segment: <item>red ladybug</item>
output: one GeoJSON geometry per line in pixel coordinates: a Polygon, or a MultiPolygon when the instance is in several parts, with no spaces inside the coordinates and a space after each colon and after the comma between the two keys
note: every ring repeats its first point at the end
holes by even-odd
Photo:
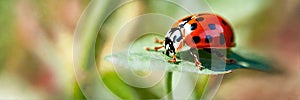
{"type": "MultiPolygon", "coordinates": [[[[222,59],[227,62],[230,61],[230,62],[234,62],[233,60],[229,59],[228,59],[221,53],[215,50],[218,49],[227,49],[235,46],[234,39],[234,35],[231,26],[221,17],[215,14],[211,14],[207,13],[208,14],[194,14],[181,19],[174,24],[173,24],[171,28],[167,33],[165,37],[165,40],[159,40],[155,39],[155,42],[163,44],[164,42],[164,46],[158,46],[153,49],[157,50],[164,47],[166,50],[165,54],[169,56],[171,54],[173,54],[173,58],[172,60],[168,60],[168,62],[176,62],[176,53],[182,50],[187,47],[191,50],[194,49],[204,49],[209,50],[216,51],[215,54],[222,59]]],[[[200,69],[202,68],[201,63],[198,59],[198,55],[194,54],[190,52],[192,56],[193,54],[195,65],[200,69]]]]}

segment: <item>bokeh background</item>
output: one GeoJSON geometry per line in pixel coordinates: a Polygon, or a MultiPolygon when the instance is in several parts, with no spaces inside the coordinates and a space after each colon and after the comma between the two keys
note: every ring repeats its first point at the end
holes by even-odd
{"type": "MultiPolygon", "coordinates": [[[[82,95],[78,87],[73,67],[72,52],[73,54],[73,38],[77,22],[84,10],[88,5],[91,0],[1,0],[0,3],[0,65],[0,99],[84,99],[84,95],[82,95]]],[[[300,18],[300,0],[253,0],[249,1],[241,0],[208,0],[208,3],[214,12],[222,16],[230,21],[235,31],[237,37],[238,50],[252,52],[265,57],[272,61],[272,65],[277,71],[272,73],[243,69],[238,69],[231,74],[225,75],[223,82],[214,99],[219,100],[291,100],[300,99],[300,18]]],[[[118,83],[112,90],[121,91],[113,96],[124,98],[135,96],[140,96],[139,98],[146,96],[150,98],[155,96],[143,95],[150,92],[128,86],[119,80],[117,75],[113,72],[113,68],[100,66],[99,70],[102,72],[103,79],[107,82],[118,83]]],[[[146,9],[148,4],[147,0],[141,0],[139,5],[132,5],[133,9],[137,9],[152,10],[146,9]]],[[[167,9],[173,11],[174,9],[167,9]]],[[[109,24],[113,26],[116,24],[109,24]]]]}

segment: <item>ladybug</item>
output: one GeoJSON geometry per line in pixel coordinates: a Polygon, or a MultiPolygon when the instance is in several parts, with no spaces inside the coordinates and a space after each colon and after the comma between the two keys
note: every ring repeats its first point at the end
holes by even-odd
{"type": "MultiPolygon", "coordinates": [[[[177,62],[176,53],[180,51],[182,51],[185,47],[189,47],[190,53],[194,58],[194,62],[196,66],[200,69],[202,69],[201,63],[198,59],[198,55],[195,54],[191,51],[197,49],[195,50],[202,49],[211,51],[226,62],[235,62],[235,61],[231,59],[227,59],[222,53],[217,51],[217,49],[228,49],[235,46],[234,38],[234,34],[232,29],[228,22],[226,21],[221,17],[215,14],[206,13],[204,14],[194,14],[183,18],[174,23],[171,28],[167,33],[165,37],[165,40],[160,40],[156,39],[154,40],[156,43],[165,44],[162,46],[153,47],[156,52],[158,49],[165,48],[166,51],[164,53],[168,56],[173,55],[173,59],[167,61],[173,63],[177,62]]],[[[147,50],[151,50],[148,47],[147,50]]]]}

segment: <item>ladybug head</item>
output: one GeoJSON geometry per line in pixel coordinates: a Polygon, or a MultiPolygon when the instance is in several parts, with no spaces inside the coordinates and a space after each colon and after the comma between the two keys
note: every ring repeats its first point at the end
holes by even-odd
{"type": "Polygon", "coordinates": [[[170,56],[168,55],[171,53],[175,54],[177,51],[178,50],[182,47],[179,45],[183,43],[182,33],[180,28],[171,28],[167,34],[165,38],[165,43],[166,55],[170,56]]]}
{"type": "Polygon", "coordinates": [[[175,49],[173,43],[173,41],[168,37],[166,37],[165,40],[165,46],[164,44],[166,51],[166,55],[169,56],[170,54],[171,53],[175,54],[175,49]]]}

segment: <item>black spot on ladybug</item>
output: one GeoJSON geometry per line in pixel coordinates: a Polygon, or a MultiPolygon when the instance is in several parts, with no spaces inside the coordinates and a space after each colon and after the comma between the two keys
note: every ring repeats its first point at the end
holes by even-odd
{"type": "Polygon", "coordinates": [[[174,42],[177,38],[176,34],[173,38],[173,40],[174,42]]]}
{"type": "Polygon", "coordinates": [[[186,24],[180,24],[179,27],[182,28],[184,28],[182,27],[186,24]]]}
{"type": "Polygon", "coordinates": [[[191,30],[195,30],[197,27],[197,23],[193,23],[192,25],[191,23],[191,30]]]}
{"type": "Polygon", "coordinates": [[[174,36],[173,39],[174,43],[176,40],[176,42],[180,42],[182,39],[182,37],[180,35],[177,39],[177,36],[174,36]]]}
{"type": "Polygon", "coordinates": [[[226,42],[225,37],[223,33],[221,33],[219,39],[220,37],[220,44],[222,45],[226,42]]]}
{"type": "Polygon", "coordinates": [[[187,21],[187,22],[191,20],[192,16],[190,16],[186,18],[181,21],[187,21]]]}
{"type": "Polygon", "coordinates": [[[215,24],[208,24],[208,26],[210,29],[211,30],[215,30],[216,28],[215,24]]]}
{"type": "Polygon", "coordinates": [[[202,39],[198,36],[193,36],[195,37],[192,37],[194,43],[196,44],[200,42],[201,40],[202,39]]]}
{"type": "Polygon", "coordinates": [[[192,16],[190,16],[181,20],[185,23],[179,25],[180,28],[183,28],[184,25],[192,19],[192,16]]]}
{"type": "Polygon", "coordinates": [[[212,36],[208,35],[206,35],[205,42],[207,43],[211,43],[212,39],[212,36]]]}
{"type": "Polygon", "coordinates": [[[222,24],[225,25],[227,25],[227,23],[223,20],[222,19],[222,24]]]}
{"type": "Polygon", "coordinates": [[[203,17],[200,17],[196,18],[196,21],[203,21],[205,19],[203,17]]]}
{"type": "Polygon", "coordinates": [[[176,41],[179,42],[183,39],[182,38],[181,36],[177,38],[176,41]]]}

